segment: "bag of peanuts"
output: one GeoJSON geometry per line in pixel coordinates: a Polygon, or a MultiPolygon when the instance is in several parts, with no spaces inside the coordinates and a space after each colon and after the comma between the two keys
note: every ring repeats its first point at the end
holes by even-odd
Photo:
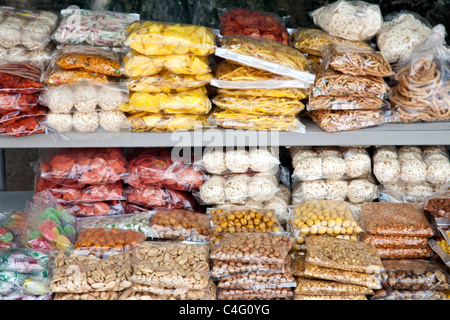
{"type": "Polygon", "coordinates": [[[403,122],[408,123],[426,121],[424,122],[443,121],[450,120],[450,96],[449,92],[450,84],[450,61],[449,57],[450,53],[449,49],[445,46],[445,37],[446,33],[444,25],[436,25],[427,40],[417,45],[411,53],[400,60],[395,71],[395,75],[392,77],[394,85],[389,95],[389,99],[393,108],[393,115],[390,119],[391,122],[403,122]]]}

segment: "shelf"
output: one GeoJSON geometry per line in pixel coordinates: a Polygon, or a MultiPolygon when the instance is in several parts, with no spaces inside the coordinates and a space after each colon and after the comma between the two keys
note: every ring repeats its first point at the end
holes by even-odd
{"type": "Polygon", "coordinates": [[[0,194],[0,211],[14,210],[21,211],[25,210],[25,206],[27,201],[32,201],[33,195],[33,191],[2,191],[0,194]]]}
{"type": "Polygon", "coordinates": [[[207,129],[200,131],[165,133],[148,132],[140,133],[69,133],[64,136],[53,134],[47,135],[41,134],[24,137],[0,137],[0,148],[52,148],[69,147],[73,148],[82,147],[181,147],[192,146],[196,147],[207,146],[215,147],[220,146],[255,146],[259,145],[290,146],[312,145],[316,146],[351,145],[450,145],[450,122],[399,124],[384,124],[379,126],[344,132],[329,133],[322,130],[309,119],[301,118],[306,127],[306,133],[284,132],[275,132],[244,130],[207,129]]]}

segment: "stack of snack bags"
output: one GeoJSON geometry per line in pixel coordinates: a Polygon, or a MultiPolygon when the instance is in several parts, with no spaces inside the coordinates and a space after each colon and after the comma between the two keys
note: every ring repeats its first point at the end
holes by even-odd
{"type": "Polygon", "coordinates": [[[297,284],[294,297],[295,300],[323,300],[327,299],[336,300],[368,300],[367,296],[373,294],[374,290],[382,288],[379,276],[382,266],[382,262],[375,249],[372,245],[361,242],[335,238],[325,235],[314,235],[307,238],[306,247],[307,245],[306,255],[302,256],[297,256],[292,262],[291,267],[293,275],[296,277],[297,284]]]}
{"type": "Polygon", "coordinates": [[[129,114],[128,118],[133,131],[166,131],[189,130],[207,125],[207,115],[211,109],[211,102],[208,97],[206,86],[212,77],[209,56],[215,52],[215,40],[212,29],[200,26],[152,21],[140,21],[127,26],[128,35],[126,42],[130,49],[123,61],[123,73],[128,78],[127,84],[130,91],[129,102],[120,108],[129,114]]]}
{"type": "Polygon", "coordinates": [[[22,236],[26,225],[27,215],[26,213],[13,210],[13,211],[0,212],[0,249],[15,248],[22,247],[22,236]]]}
{"type": "Polygon", "coordinates": [[[211,274],[213,279],[218,280],[217,287],[217,300],[290,300],[293,296],[292,288],[296,285],[290,271],[290,258],[288,254],[294,240],[286,233],[274,232],[235,232],[226,232],[221,234],[221,240],[211,245],[210,259],[211,263],[211,274]]]}
{"type": "Polygon", "coordinates": [[[0,249],[0,300],[51,300],[52,294],[49,287],[50,281],[51,263],[50,265],[51,258],[49,254],[36,250],[25,248],[15,248],[13,249],[0,249]]]}
{"type": "Polygon", "coordinates": [[[51,53],[53,49],[51,42],[51,36],[57,25],[58,19],[58,15],[49,11],[26,11],[17,9],[10,7],[0,6],[0,60],[9,60],[17,62],[28,62],[41,65],[45,67],[51,59],[51,53]]]}
{"type": "Polygon", "coordinates": [[[128,203],[138,211],[155,208],[184,209],[194,211],[198,208],[198,204],[191,192],[199,189],[203,183],[203,173],[191,162],[173,158],[170,152],[163,148],[138,148],[128,155],[128,163],[129,169],[127,175],[123,180],[127,185],[124,192],[128,203]]]}
{"type": "Polygon", "coordinates": [[[379,255],[383,259],[398,259],[427,258],[431,257],[432,251],[428,244],[428,240],[435,234],[423,210],[417,204],[403,203],[374,202],[372,203],[364,203],[362,206],[362,212],[365,226],[361,241],[374,245],[379,255]]]}
{"type": "Polygon", "coordinates": [[[157,242],[147,241],[134,250],[132,258],[133,273],[130,278],[133,284],[129,291],[131,291],[127,299],[132,300],[208,300],[216,300],[216,286],[210,277],[209,254],[209,245],[206,243],[161,241],[157,242]]]}
{"type": "Polygon", "coordinates": [[[126,199],[123,190],[122,181],[127,174],[128,168],[126,159],[123,150],[119,148],[100,148],[58,149],[50,151],[43,155],[39,161],[36,171],[35,198],[53,199],[61,206],[77,217],[109,215],[123,213],[124,209],[121,201],[126,199]]]}
{"type": "Polygon", "coordinates": [[[368,152],[364,147],[293,147],[288,149],[291,155],[293,168],[292,181],[293,181],[292,204],[296,205],[304,201],[316,199],[326,199],[346,201],[352,204],[359,204],[372,201],[378,198],[378,188],[372,173],[372,167],[371,158],[368,152]]]}
{"type": "Polygon", "coordinates": [[[210,84],[218,88],[218,94],[211,100],[219,109],[213,111],[211,122],[225,128],[304,132],[304,127],[296,116],[305,108],[301,100],[306,98],[314,79],[306,59],[302,54],[290,46],[266,37],[256,37],[244,35],[227,34],[220,39],[220,47],[216,51],[216,56],[226,59],[216,67],[215,77],[210,84]]]}
{"type": "Polygon", "coordinates": [[[47,85],[46,91],[41,96],[41,103],[48,107],[49,111],[46,121],[49,128],[61,133],[73,131],[78,132],[96,132],[101,129],[107,132],[117,132],[126,128],[126,115],[118,108],[128,100],[128,91],[126,87],[120,84],[118,80],[121,76],[120,55],[107,49],[80,45],[65,47],[56,51],[50,64],[43,76],[44,80],[47,85]]]}
{"type": "Polygon", "coordinates": [[[292,234],[295,239],[295,242],[292,247],[292,252],[294,255],[299,254],[304,254],[307,249],[306,242],[307,238],[314,235],[320,235],[355,241],[359,241],[360,235],[363,230],[361,220],[361,216],[358,210],[353,210],[349,203],[337,200],[323,200],[314,199],[301,202],[290,210],[289,221],[287,228],[292,234]]]}
{"type": "Polygon", "coordinates": [[[68,253],[59,252],[55,259],[55,265],[50,287],[55,294],[54,300],[114,300],[123,299],[129,295],[125,292],[133,285],[130,279],[133,272],[131,260],[134,249],[142,245],[147,238],[143,232],[118,228],[103,228],[89,228],[81,229],[72,252],[68,253]]]}
{"type": "Polygon", "coordinates": [[[448,152],[444,146],[380,146],[375,148],[373,155],[373,172],[375,176],[380,183],[380,201],[391,202],[421,202],[431,197],[436,193],[444,191],[450,187],[450,164],[448,152]]]}
{"type": "Polygon", "coordinates": [[[279,220],[284,224],[286,220],[290,196],[290,188],[281,182],[284,168],[280,167],[280,160],[276,148],[252,147],[248,150],[243,148],[231,149],[216,148],[210,149],[205,149],[201,162],[201,166],[209,174],[204,183],[199,189],[199,193],[194,193],[200,203],[204,205],[213,205],[216,209],[233,205],[243,205],[256,208],[274,210],[279,220]]]}

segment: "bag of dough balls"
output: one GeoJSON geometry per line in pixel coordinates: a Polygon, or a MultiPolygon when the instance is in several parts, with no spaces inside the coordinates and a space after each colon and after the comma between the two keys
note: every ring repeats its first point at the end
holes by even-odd
{"type": "Polygon", "coordinates": [[[383,22],[383,17],[380,8],[377,4],[373,4],[362,1],[355,1],[339,0],[314,10],[310,14],[315,24],[325,31],[334,36],[352,41],[362,41],[369,40],[376,35],[378,31],[381,27],[383,22]]]}
{"type": "Polygon", "coordinates": [[[177,23],[154,21],[138,21],[127,26],[128,37],[125,42],[129,47],[144,55],[153,55],[190,54],[202,56],[212,55],[215,51],[215,39],[214,34],[211,28],[200,26],[177,23]]]}

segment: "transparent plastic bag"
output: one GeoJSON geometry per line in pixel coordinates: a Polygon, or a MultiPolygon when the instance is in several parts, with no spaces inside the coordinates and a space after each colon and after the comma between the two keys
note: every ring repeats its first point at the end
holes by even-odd
{"type": "Polygon", "coordinates": [[[167,71],[173,74],[194,75],[200,75],[212,72],[211,71],[209,60],[207,56],[200,56],[185,54],[155,55],[143,55],[139,54],[135,51],[130,51],[124,58],[122,64],[124,75],[131,78],[150,76],[155,75],[163,71],[167,71]]]}
{"type": "Polygon", "coordinates": [[[295,294],[293,300],[368,300],[367,296],[365,295],[340,295],[342,296],[336,295],[305,295],[295,294]]]}
{"type": "Polygon", "coordinates": [[[27,217],[24,235],[24,245],[29,248],[43,251],[47,253],[55,251],[60,251],[64,252],[72,249],[76,241],[78,230],[76,219],[66,210],[61,207],[52,199],[39,197],[35,197],[33,203],[27,202],[27,217]]]}
{"type": "Polygon", "coordinates": [[[303,81],[312,84],[314,80],[314,74],[309,73],[307,59],[298,51],[292,47],[284,45],[277,41],[263,38],[254,38],[250,36],[234,35],[227,35],[220,39],[220,47],[216,49],[216,55],[230,61],[277,74],[282,75],[303,81]]]}
{"type": "MultiPolygon", "coordinates": [[[[262,97],[279,98],[277,99],[283,98],[301,100],[305,98],[309,95],[309,89],[303,88],[280,88],[272,89],[271,85],[267,85],[270,89],[259,88],[249,89],[241,89],[238,84],[234,83],[230,85],[228,81],[224,86],[224,82],[217,83],[217,81],[213,81],[214,85],[219,87],[217,93],[223,96],[240,96],[258,98],[262,97]],[[229,88],[219,88],[225,86],[229,88]]],[[[254,86],[256,87],[258,86],[255,81],[254,86]]],[[[264,83],[261,87],[266,86],[264,83]]]]}
{"type": "Polygon", "coordinates": [[[149,186],[135,187],[128,187],[124,190],[128,203],[150,209],[154,208],[183,209],[193,211],[198,208],[198,204],[191,192],[175,190],[167,187],[147,185],[149,186]]]}
{"type": "Polygon", "coordinates": [[[212,73],[207,73],[195,75],[188,75],[174,74],[167,71],[162,71],[154,76],[147,76],[135,79],[127,79],[128,90],[132,91],[153,93],[166,92],[180,92],[202,87],[210,83],[210,82],[213,77],[212,73]]]}
{"type": "Polygon", "coordinates": [[[336,296],[340,296],[344,298],[348,295],[368,295],[373,294],[373,290],[365,286],[353,284],[344,283],[340,283],[340,282],[315,279],[298,278],[296,281],[296,286],[294,290],[295,295],[313,295],[336,296]]]}
{"type": "Polygon", "coordinates": [[[208,114],[212,107],[211,101],[209,99],[207,93],[207,89],[204,87],[173,93],[165,93],[131,92],[129,103],[120,106],[120,110],[126,112],[135,113],[139,112],[158,113],[163,112],[166,114],[208,114]]]}
{"type": "Polygon", "coordinates": [[[253,147],[248,149],[235,149],[219,148],[205,149],[199,164],[203,168],[210,174],[217,174],[221,175],[225,174],[236,173],[257,172],[262,173],[277,173],[279,169],[280,161],[278,152],[276,148],[266,147],[253,147]]]}
{"type": "Polygon", "coordinates": [[[129,115],[127,119],[133,132],[165,132],[188,131],[203,128],[209,128],[213,126],[209,123],[205,114],[172,114],[168,115],[160,113],[152,113],[142,112],[129,115]]]}
{"type": "Polygon", "coordinates": [[[73,9],[70,8],[61,10],[62,19],[58,27],[51,38],[60,44],[86,44],[94,46],[123,47],[127,34],[124,26],[140,19],[140,14],[132,13],[133,14],[108,11],[101,11],[81,9],[73,9]]]}
{"type": "Polygon", "coordinates": [[[18,248],[22,247],[23,239],[26,223],[27,215],[23,212],[13,210],[13,211],[0,212],[0,249],[18,248]]]}
{"type": "Polygon", "coordinates": [[[424,248],[428,247],[428,238],[423,238],[408,236],[382,236],[374,235],[367,233],[363,233],[361,236],[361,241],[374,245],[377,248],[395,248],[399,249],[406,248],[404,249],[415,248],[424,248]]]}
{"type": "Polygon", "coordinates": [[[449,50],[445,45],[445,38],[446,32],[444,26],[440,24],[433,28],[433,32],[429,35],[428,39],[418,44],[408,56],[404,56],[398,63],[393,78],[389,99],[393,107],[393,116],[391,120],[394,122],[403,122],[407,123],[425,121],[425,122],[442,121],[450,119],[450,111],[448,90],[450,83],[450,75],[449,73],[450,63],[448,59],[449,50]]]}
{"type": "Polygon", "coordinates": [[[381,260],[374,246],[358,241],[351,241],[322,235],[320,236],[310,236],[306,238],[307,251],[305,260],[307,265],[310,264],[321,267],[372,274],[379,273],[382,266],[381,260]]]}
{"type": "Polygon", "coordinates": [[[355,130],[380,125],[385,122],[385,112],[379,109],[375,110],[339,110],[327,111],[323,110],[315,111],[307,111],[306,115],[310,117],[320,128],[328,132],[334,132],[355,130]]]}
{"type": "Polygon", "coordinates": [[[91,217],[85,217],[77,218],[77,223],[80,230],[84,230],[90,228],[97,228],[112,229],[114,228],[126,230],[131,230],[139,232],[143,232],[149,238],[150,230],[151,226],[149,217],[147,212],[137,212],[135,213],[131,213],[116,215],[111,215],[91,217]]]}
{"type": "Polygon", "coordinates": [[[367,98],[374,97],[383,98],[390,88],[381,77],[369,76],[357,76],[339,72],[334,70],[331,68],[326,69],[322,64],[316,72],[315,82],[311,92],[312,92],[311,98],[321,96],[351,96],[348,98],[361,97],[367,98]]]}
{"type": "Polygon", "coordinates": [[[227,208],[213,209],[208,211],[211,216],[211,221],[212,229],[216,234],[231,232],[231,233],[238,232],[282,232],[284,231],[276,216],[274,211],[272,210],[257,209],[239,206],[231,206],[227,208]]]}
{"type": "Polygon", "coordinates": [[[59,86],[65,84],[72,84],[80,82],[100,82],[105,83],[109,81],[109,79],[107,75],[102,74],[94,72],[90,72],[85,70],[81,70],[75,69],[69,70],[63,69],[58,66],[50,66],[43,75],[43,80],[46,84],[51,85],[59,86]]]}
{"type": "MultiPolygon", "coordinates": [[[[207,287],[203,289],[172,288],[159,287],[153,286],[148,286],[141,284],[133,284],[132,290],[136,292],[140,299],[151,300],[216,300],[216,286],[214,282],[210,281],[207,287]]],[[[137,297],[134,294],[131,300],[137,297]]]]}
{"type": "Polygon", "coordinates": [[[309,55],[321,57],[322,55],[322,46],[333,42],[350,43],[359,47],[366,49],[371,49],[371,46],[367,43],[363,41],[352,41],[343,39],[329,34],[325,31],[320,29],[299,28],[295,30],[295,33],[293,42],[293,46],[301,52],[309,55]]]}
{"type": "Polygon", "coordinates": [[[120,77],[122,74],[121,69],[120,56],[117,54],[109,50],[96,47],[77,45],[75,46],[71,46],[65,47],[57,51],[57,52],[53,58],[54,63],[61,68],[66,70],[79,69],[95,73],[103,74],[114,77],[120,77]]]}
{"type": "Polygon", "coordinates": [[[145,241],[146,237],[143,232],[114,228],[109,229],[99,228],[89,228],[79,232],[74,248],[74,252],[80,254],[90,254],[99,257],[105,257],[110,254],[114,254],[126,251],[131,251],[136,247],[140,245],[145,241]]]}
{"type": "Polygon", "coordinates": [[[89,82],[85,83],[81,82],[76,84],[53,86],[49,86],[40,96],[39,102],[43,105],[48,107],[52,113],[68,113],[77,111],[82,112],[91,112],[99,110],[108,111],[115,110],[119,110],[119,107],[129,101],[127,88],[124,84],[112,82],[104,83],[99,83],[89,82]]]}
{"type": "Polygon", "coordinates": [[[368,40],[375,36],[382,25],[383,21],[383,17],[379,5],[369,3],[362,1],[351,1],[339,0],[313,10],[310,14],[315,24],[330,34],[347,40],[356,41],[363,41],[368,40]]]}
{"type": "Polygon", "coordinates": [[[133,273],[131,280],[135,283],[150,286],[170,288],[204,289],[208,287],[209,283],[209,275],[210,269],[208,259],[208,254],[209,246],[204,244],[199,244],[172,242],[145,242],[133,251],[133,273]]]}
{"type": "Polygon", "coordinates": [[[123,214],[124,210],[123,206],[121,202],[116,200],[109,201],[84,202],[66,203],[60,203],[61,206],[72,214],[73,216],[80,217],[101,216],[123,214]]]}
{"type": "Polygon", "coordinates": [[[255,37],[260,37],[267,38],[278,41],[286,45],[290,45],[290,36],[286,28],[284,21],[276,13],[252,10],[240,8],[233,8],[229,9],[223,9],[219,11],[219,30],[221,37],[229,34],[242,35],[247,35],[255,37]]]}
{"type": "Polygon", "coordinates": [[[388,289],[413,290],[447,290],[449,287],[449,276],[443,265],[437,262],[423,259],[403,259],[399,260],[383,260],[383,268],[380,274],[383,288],[388,289]]]}
{"type": "Polygon", "coordinates": [[[374,300],[448,300],[447,295],[443,292],[430,290],[422,291],[400,290],[387,290],[381,289],[383,290],[376,290],[372,298],[374,300]]]}
{"type": "Polygon", "coordinates": [[[2,61],[0,64],[0,91],[4,94],[33,94],[41,92],[43,88],[43,85],[40,80],[42,71],[42,67],[36,63],[7,61],[2,61]]]}
{"type": "Polygon", "coordinates": [[[58,149],[45,152],[40,159],[38,165],[41,172],[40,178],[59,184],[75,183],[83,185],[86,184],[93,184],[114,183],[124,178],[127,174],[128,166],[123,149],[119,148],[74,148],[70,149],[58,149]]]}
{"type": "Polygon", "coordinates": [[[191,54],[201,56],[205,56],[213,54],[215,50],[215,38],[212,29],[202,26],[167,22],[153,21],[138,21],[127,26],[126,30],[128,34],[125,44],[131,48],[144,55],[159,55],[182,54],[191,54]]]}
{"type": "Polygon", "coordinates": [[[217,281],[235,276],[241,277],[242,276],[251,274],[254,275],[267,275],[284,274],[287,270],[287,266],[285,262],[281,263],[262,262],[260,261],[255,262],[253,261],[246,262],[238,261],[227,261],[213,260],[211,263],[211,277],[217,281]]]}
{"type": "Polygon", "coordinates": [[[424,210],[429,213],[435,217],[448,218],[450,218],[450,193],[448,192],[441,192],[443,193],[438,193],[434,195],[431,199],[426,200],[424,204],[424,210]]]}
{"type": "Polygon", "coordinates": [[[253,115],[245,113],[237,113],[227,110],[214,109],[211,113],[209,121],[211,124],[226,128],[249,130],[257,130],[282,131],[304,133],[305,131],[305,127],[297,117],[260,115],[253,115]]]}
{"type": "Polygon", "coordinates": [[[202,204],[222,204],[226,203],[239,204],[244,204],[249,200],[263,201],[274,197],[280,190],[278,179],[274,174],[259,173],[257,174],[231,174],[226,176],[214,175],[208,178],[194,195],[202,204]]]}
{"type": "Polygon", "coordinates": [[[182,241],[210,241],[213,233],[213,228],[211,225],[211,215],[179,209],[158,209],[153,212],[149,212],[151,226],[148,232],[148,237],[182,241]]]}
{"type": "Polygon", "coordinates": [[[251,272],[243,274],[234,274],[229,276],[222,279],[217,283],[217,287],[219,291],[224,290],[255,290],[272,289],[291,288],[297,286],[294,278],[289,271],[290,271],[287,267],[285,273],[275,273],[259,274],[256,272],[251,272]]]}
{"type": "Polygon", "coordinates": [[[291,211],[289,220],[293,227],[298,230],[303,235],[313,235],[317,234],[322,235],[328,234],[331,235],[349,235],[361,233],[363,230],[359,221],[358,217],[354,217],[347,203],[343,201],[329,200],[318,200],[314,199],[309,201],[304,202],[291,211]]]}
{"type": "Polygon", "coordinates": [[[403,236],[424,237],[428,238],[433,236],[434,233],[428,220],[422,209],[417,208],[414,204],[406,203],[399,203],[376,202],[372,203],[364,203],[362,206],[362,212],[366,231],[371,234],[389,236],[403,236]]]}
{"type": "Polygon", "coordinates": [[[58,15],[49,11],[28,11],[20,10],[15,8],[2,6],[0,9],[1,18],[0,29],[0,45],[6,48],[10,48],[22,45],[30,50],[43,49],[47,44],[51,42],[51,33],[55,30],[58,18],[58,15]]]}
{"type": "Polygon", "coordinates": [[[298,115],[305,107],[303,103],[297,99],[293,98],[256,96],[251,96],[227,95],[219,94],[212,99],[212,103],[224,110],[237,113],[242,113],[252,115],[264,115],[273,116],[294,117],[298,115]]]}
{"type": "Polygon", "coordinates": [[[385,260],[390,259],[420,259],[431,258],[433,251],[429,247],[421,248],[394,248],[390,247],[390,248],[377,247],[377,251],[381,259],[385,260]]]}
{"type": "Polygon", "coordinates": [[[376,51],[364,49],[350,44],[332,43],[323,47],[324,64],[326,69],[330,67],[335,70],[343,73],[358,76],[388,77],[394,74],[390,65],[381,53],[376,51]]]}
{"type": "Polygon", "coordinates": [[[4,113],[0,113],[0,135],[16,136],[17,137],[30,135],[35,134],[44,133],[46,129],[44,121],[46,110],[39,105],[31,108],[25,111],[21,111],[17,110],[4,113]]]}
{"type": "Polygon", "coordinates": [[[224,289],[218,290],[217,300],[267,300],[271,299],[278,300],[292,300],[293,296],[293,292],[291,288],[284,288],[270,289],[264,288],[266,289],[259,289],[237,290],[228,290],[224,289]]]}
{"type": "Polygon", "coordinates": [[[400,12],[394,13],[384,16],[384,21],[380,29],[377,34],[376,39],[377,45],[381,52],[386,58],[389,63],[396,63],[401,58],[410,54],[414,47],[421,42],[427,39],[432,32],[430,23],[423,18],[419,14],[405,10],[401,10],[400,12]]]}
{"type": "Polygon", "coordinates": [[[128,160],[129,174],[124,178],[124,182],[134,187],[155,186],[169,187],[173,189],[184,191],[190,191],[194,189],[198,189],[203,183],[203,174],[199,167],[194,162],[184,162],[181,160],[173,158],[170,152],[163,148],[138,148],[128,155],[128,160]]]}

